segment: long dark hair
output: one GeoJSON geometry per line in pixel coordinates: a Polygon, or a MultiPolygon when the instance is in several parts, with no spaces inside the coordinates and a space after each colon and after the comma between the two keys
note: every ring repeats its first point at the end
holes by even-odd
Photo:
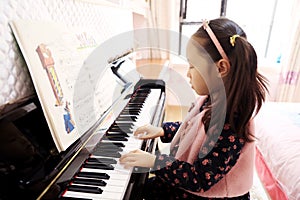
{"type": "MultiPolygon", "coordinates": [[[[247,125],[253,114],[257,114],[265,100],[265,96],[267,91],[267,79],[257,72],[257,55],[252,45],[248,41],[245,33],[240,26],[231,20],[224,18],[219,18],[209,21],[209,26],[216,36],[228,57],[231,66],[228,75],[223,79],[225,90],[227,97],[226,120],[230,125],[233,131],[246,141],[253,141],[253,134],[250,133],[247,125]],[[230,42],[230,37],[236,34],[240,36],[234,39],[236,40],[233,47],[230,42]]],[[[193,36],[197,41],[201,41],[201,45],[208,53],[214,62],[218,61],[222,58],[216,47],[202,25],[193,36]]],[[[203,119],[204,124],[207,124],[208,119],[210,119],[210,112],[206,112],[208,113],[203,119]]]]}

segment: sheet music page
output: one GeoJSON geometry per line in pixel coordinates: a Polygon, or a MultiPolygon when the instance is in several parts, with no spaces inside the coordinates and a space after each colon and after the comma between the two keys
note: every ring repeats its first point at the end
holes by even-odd
{"type": "Polygon", "coordinates": [[[40,101],[53,138],[59,151],[64,151],[76,140],[90,128],[101,115],[112,103],[113,95],[117,95],[122,89],[122,85],[115,78],[111,71],[106,69],[103,65],[96,68],[92,67],[85,67],[89,63],[85,63],[86,59],[99,44],[92,33],[80,28],[67,27],[61,24],[52,22],[32,21],[18,20],[20,21],[14,21],[10,24],[19,45],[28,67],[38,96],[40,101]]]}

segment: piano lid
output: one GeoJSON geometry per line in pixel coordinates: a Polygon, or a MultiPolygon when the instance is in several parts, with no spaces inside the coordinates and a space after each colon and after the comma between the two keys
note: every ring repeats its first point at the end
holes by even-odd
{"type": "MultiPolygon", "coordinates": [[[[0,193],[0,197],[4,199],[9,199],[15,195],[7,196],[14,191],[19,191],[18,197],[36,197],[47,185],[53,176],[55,176],[72,156],[88,136],[83,137],[78,139],[64,151],[59,152],[53,140],[47,123],[44,116],[39,100],[35,97],[33,100],[13,111],[0,120],[0,131],[7,134],[1,134],[0,147],[0,169],[5,172],[0,174],[3,181],[0,181],[0,186],[8,192],[0,193]]],[[[132,93],[134,87],[140,79],[140,75],[134,72],[135,66],[132,58],[133,52],[110,63],[104,69],[102,75],[98,80],[97,89],[98,93],[95,93],[95,106],[99,113],[98,124],[107,113],[114,104],[118,103],[120,98],[125,98],[132,93]],[[117,70],[113,69],[118,66],[117,70]],[[100,97],[101,101],[97,101],[100,97]],[[122,81],[126,79],[126,82],[122,81]]],[[[89,128],[85,133],[88,134],[89,128]]],[[[114,119],[114,115],[110,118],[114,119]]]]}
{"type": "MultiPolygon", "coordinates": [[[[51,24],[38,22],[19,21],[12,24],[12,28],[29,69],[36,91],[37,97],[33,103],[36,108],[21,118],[1,124],[1,128],[12,130],[16,137],[25,138],[17,141],[26,141],[30,151],[27,157],[31,162],[27,161],[31,167],[29,171],[12,173],[5,174],[5,180],[14,180],[12,191],[22,191],[22,187],[34,197],[33,193],[38,192],[49,183],[49,181],[74,154],[87,138],[93,128],[105,117],[112,106],[116,105],[119,99],[124,99],[134,91],[134,87],[141,77],[135,69],[134,52],[121,56],[109,63],[101,57],[97,51],[90,53],[96,46],[90,45],[83,48],[81,41],[77,41],[75,31],[55,23],[51,24]],[[23,122],[16,125],[17,120],[23,122]],[[69,40],[61,40],[62,37],[69,40]],[[74,53],[71,48],[75,48],[74,53]],[[36,128],[37,123],[39,128],[36,128]]],[[[102,49],[101,54],[105,54],[104,58],[108,58],[107,52],[102,49]]],[[[7,151],[3,149],[4,154],[3,161],[7,151]]],[[[7,164],[8,168],[15,165],[7,164]]],[[[93,37],[87,33],[87,37],[93,37]]]]}

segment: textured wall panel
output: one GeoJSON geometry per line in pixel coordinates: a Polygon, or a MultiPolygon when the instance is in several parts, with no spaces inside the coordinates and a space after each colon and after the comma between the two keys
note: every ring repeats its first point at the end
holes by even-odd
{"type": "Polygon", "coordinates": [[[34,94],[34,89],[26,64],[10,29],[9,24],[10,20],[25,19],[41,20],[50,21],[54,21],[66,24],[68,26],[78,26],[96,32],[97,37],[97,41],[105,41],[113,36],[127,31],[132,30],[132,16],[130,12],[126,10],[90,3],[86,1],[72,0],[1,0],[0,3],[0,83],[0,113],[9,104],[14,104],[17,102],[24,101],[34,94]],[[118,20],[115,16],[119,16],[118,20]]]}

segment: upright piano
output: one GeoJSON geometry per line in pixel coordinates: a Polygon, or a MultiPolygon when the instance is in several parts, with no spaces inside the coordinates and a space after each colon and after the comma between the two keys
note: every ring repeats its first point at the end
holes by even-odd
{"type": "Polygon", "coordinates": [[[110,106],[104,109],[100,117],[92,127],[64,151],[60,152],[57,150],[50,133],[38,99],[34,97],[1,116],[0,127],[0,176],[1,200],[12,199],[114,199],[141,199],[141,191],[148,174],[149,169],[135,167],[128,169],[119,164],[118,159],[122,154],[135,149],[141,149],[153,153],[156,149],[157,140],[139,140],[133,136],[133,132],[137,127],[148,123],[157,126],[161,125],[164,115],[165,93],[165,84],[163,80],[142,78],[137,72],[127,77],[128,67],[134,67],[129,55],[123,55],[110,61],[106,67],[118,78],[110,81],[118,81],[122,83],[123,88],[119,96],[115,97],[110,106]]]}

